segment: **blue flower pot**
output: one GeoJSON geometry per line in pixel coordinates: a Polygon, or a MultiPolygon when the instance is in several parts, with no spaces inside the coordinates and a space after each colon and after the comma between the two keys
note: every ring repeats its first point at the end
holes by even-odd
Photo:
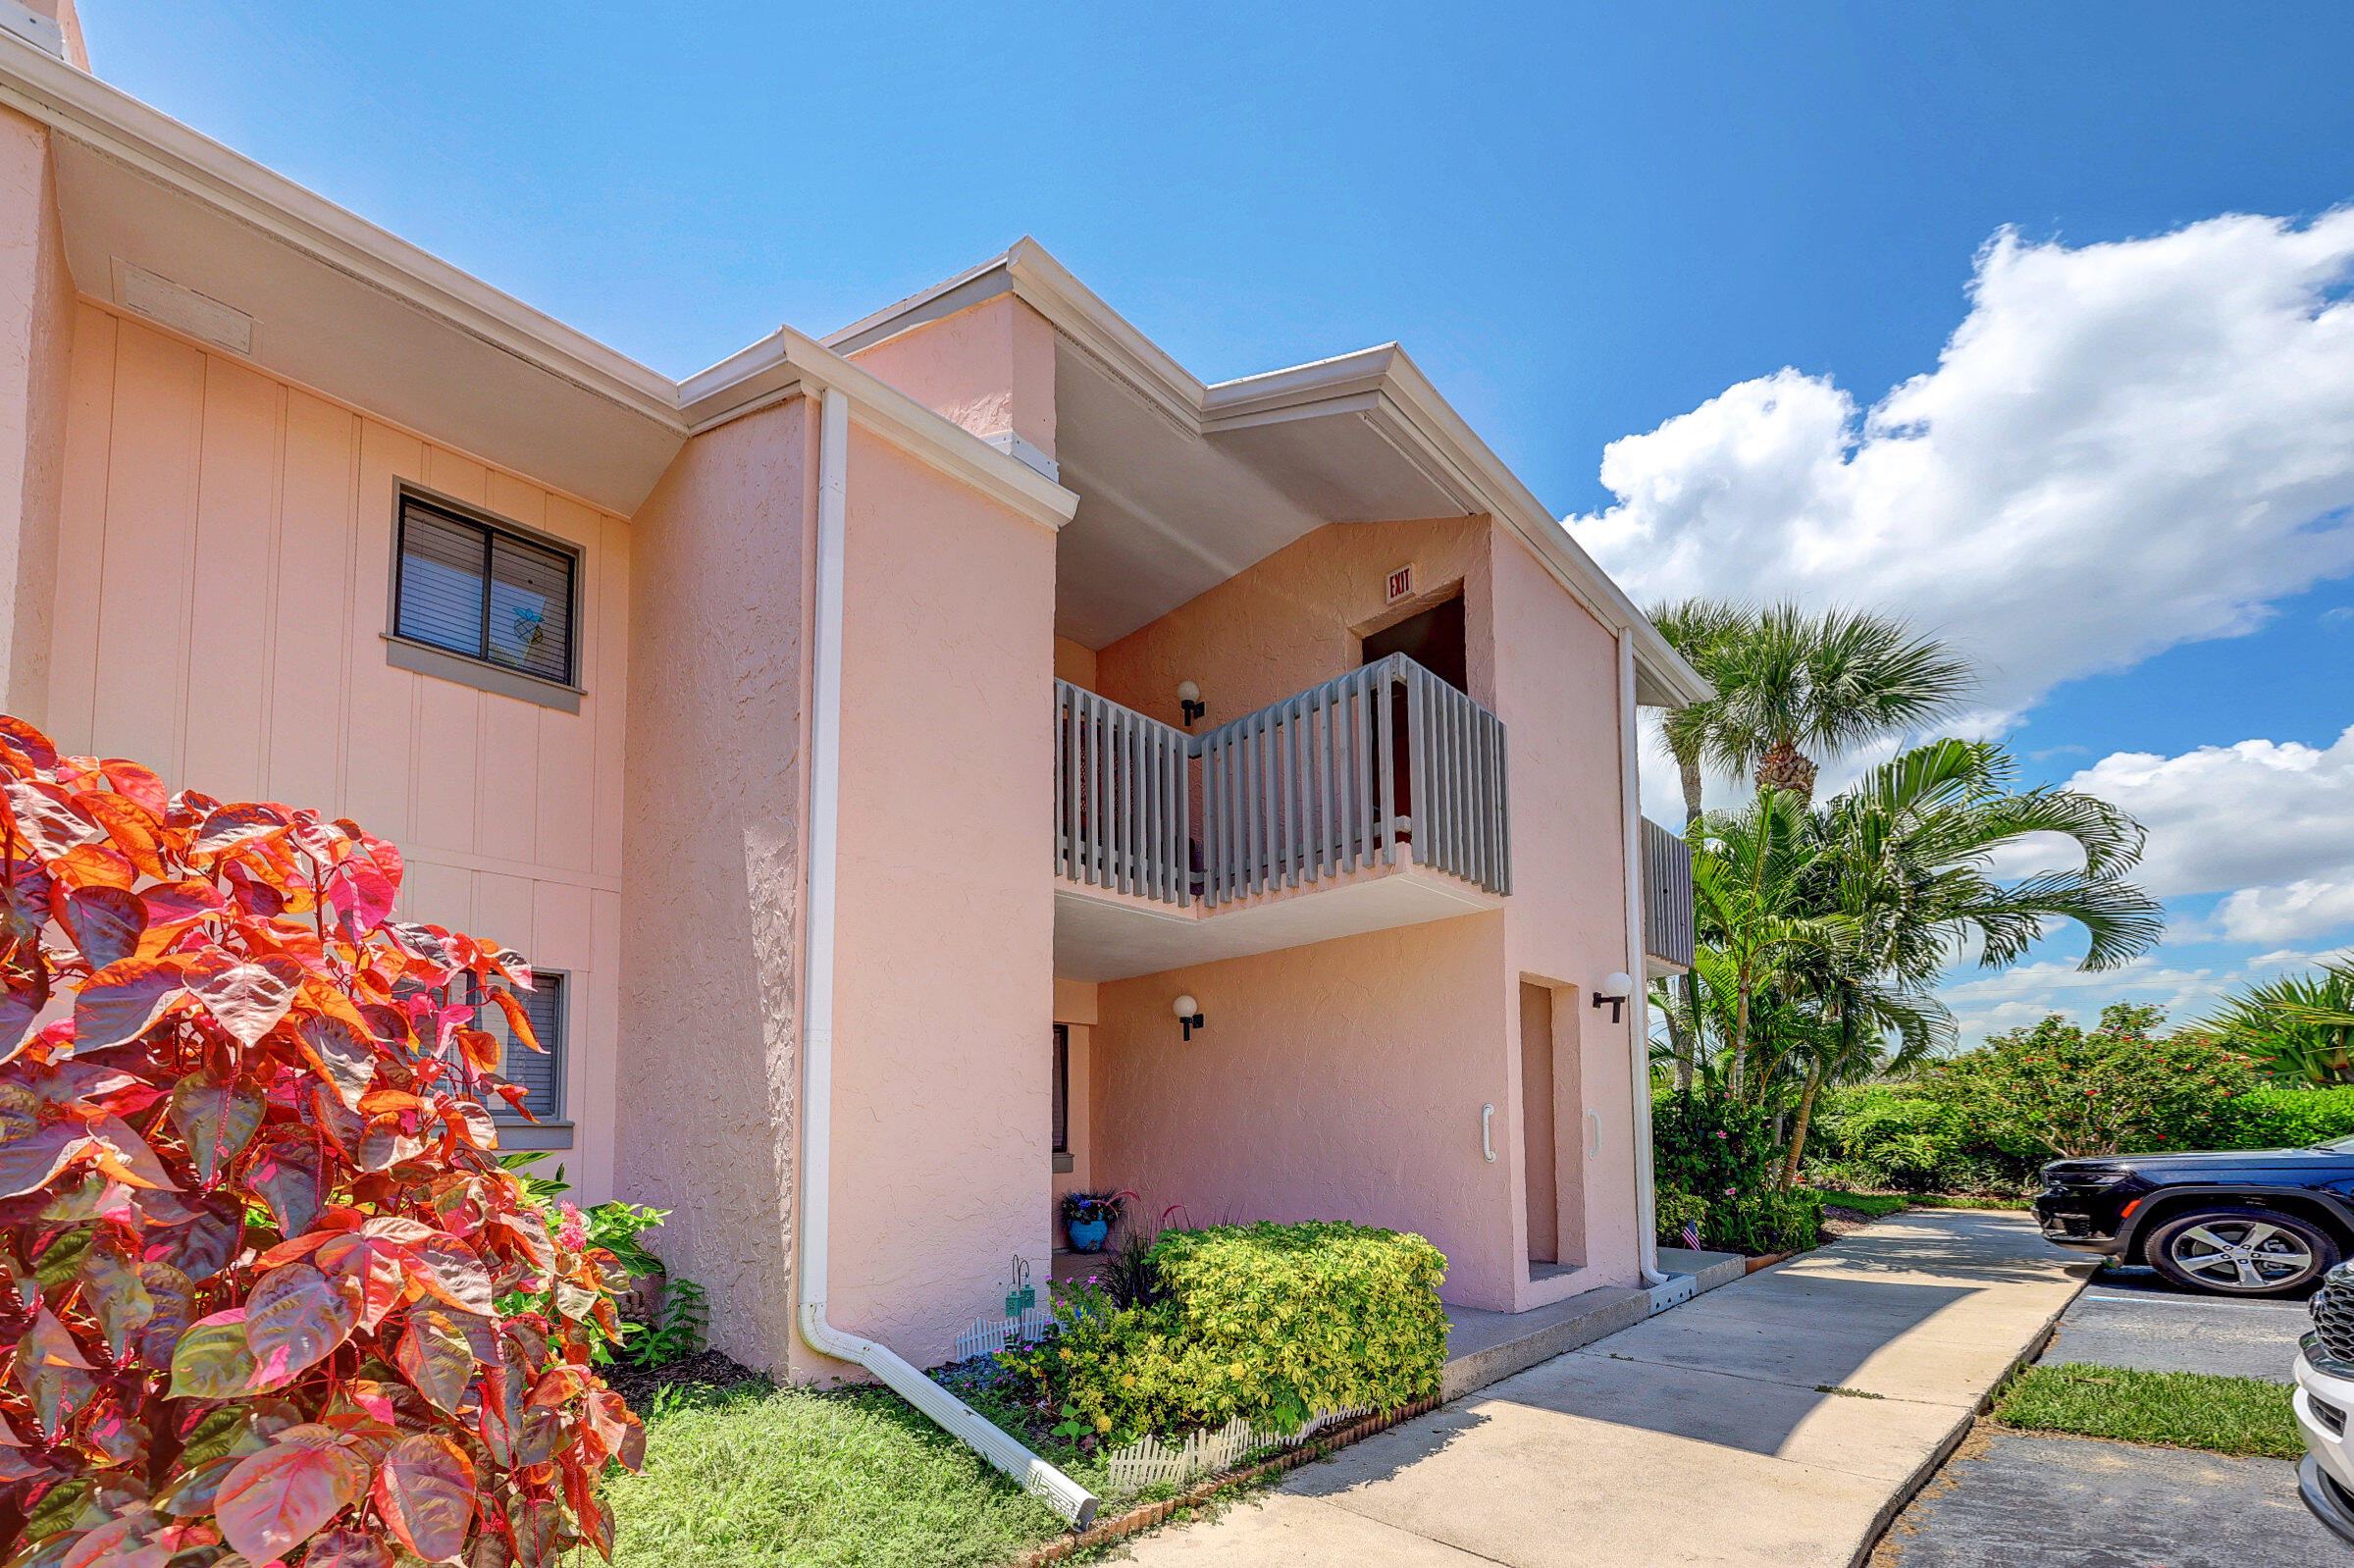
{"type": "Polygon", "coordinates": [[[1110,1221],[1100,1220],[1067,1222],[1067,1233],[1072,1251],[1079,1253],[1095,1253],[1102,1250],[1110,1230],[1110,1221]]]}

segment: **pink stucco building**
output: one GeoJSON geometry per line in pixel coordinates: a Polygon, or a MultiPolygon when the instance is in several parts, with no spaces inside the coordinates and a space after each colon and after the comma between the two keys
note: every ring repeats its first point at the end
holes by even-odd
{"type": "Polygon", "coordinates": [[[621,1195],[673,1210],[657,1249],[711,1291],[720,1349],[803,1377],[850,1374],[823,1323],[927,1364],[1000,1301],[1017,1259],[1047,1278],[1063,1189],[1132,1188],[1148,1219],[1342,1218],[1420,1231],[1447,1253],[1450,1301],[1512,1313],[1640,1279],[1649,1262],[1641,977],[1688,957],[1675,843],[1646,832],[1635,802],[1636,708],[1700,696],[1700,681],[1394,345],[1205,386],[1030,241],[819,341],[786,327],[682,383],[642,367],[131,99],[84,70],[68,0],[36,0],[0,29],[0,670],[6,705],[78,752],[134,757],[215,797],[280,799],[361,820],[407,856],[406,915],[500,937],[532,957],[555,1055],[531,1080],[545,1119],[510,1141],[554,1150],[586,1199],[621,1195]]]}

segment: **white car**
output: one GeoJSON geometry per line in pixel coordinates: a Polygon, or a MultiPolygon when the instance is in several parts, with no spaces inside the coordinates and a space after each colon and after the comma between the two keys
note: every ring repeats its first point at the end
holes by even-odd
{"type": "Polygon", "coordinates": [[[2330,1268],[2310,1303],[2315,1328],[2300,1338],[2301,1353],[2294,1370],[2293,1409],[2309,1453],[2299,1466],[2300,1494],[2311,1512],[2340,1538],[2354,1542],[2354,1455],[2349,1455],[2347,1426],[2354,1413],[2354,1262],[2330,1268]]]}

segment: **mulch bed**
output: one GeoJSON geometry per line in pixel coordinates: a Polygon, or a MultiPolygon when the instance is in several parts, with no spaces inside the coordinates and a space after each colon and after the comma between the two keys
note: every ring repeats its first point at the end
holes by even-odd
{"type": "Polygon", "coordinates": [[[616,1363],[602,1369],[602,1380],[636,1409],[650,1405],[657,1389],[665,1385],[686,1389],[727,1389],[749,1383],[764,1385],[773,1382],[766,1375],[741,1365],[720,1352],[708,1349],[649,1367],[616,1363]]]}

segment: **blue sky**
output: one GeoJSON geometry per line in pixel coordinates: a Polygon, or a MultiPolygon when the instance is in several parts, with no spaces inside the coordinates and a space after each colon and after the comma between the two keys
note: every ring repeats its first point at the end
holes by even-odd
{"type": "Polygon", "coordinates": [[[158,106],[664,372],[685,374],[786,321],[821,333],[1033,234],[1151,336],[1211,381],[1396,339],[1599,556],[1643,593],[1750,587],[1890,602],[1966,643],[1998,669],[1981,722],[2013,740],[2037,782],[2090,770],[2148,814],[2177,931],[2142,970],[2084,988],[2048,964],[1955,995],[1968,1024],[2010,1023],[2047,1005],[2088,1012],[2120,988],[2185,1006],[2240,972],[2354,941],[2354,745],[2330,752],[2354,716],[2354,546],[2349,546],[2354,363],[2340,302],[2354,237],[2325,226],[2354,195],[2354,14],[2341,6],[1283,7],[586,6],[211,7],[88,0],[83,20],[98,72],[158,106]],[[2236,858],[2201,847],[2237,832],[2230,805],[2285,826],[2236,858]],[[1940,369],[1887,415],[1894,435],[1868,422],[1890,388],[1940,369]],[[2002,411],[2039,394],[2051,404],[2023,425],[2002,411]],[[1888,553],[1846,549],[1843,529],[1879,537],[1888,553]]]}

